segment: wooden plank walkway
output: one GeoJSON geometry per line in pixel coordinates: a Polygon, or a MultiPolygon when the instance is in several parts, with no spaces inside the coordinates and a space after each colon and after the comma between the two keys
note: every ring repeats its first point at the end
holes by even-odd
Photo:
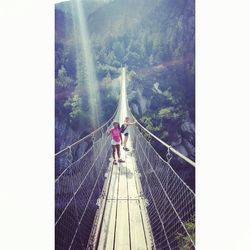
{"type": "MultiPolygon", "coordinates": [[[[110,163],[107,174],[107,178],[104,184],[103,193],[104,195],[101,200],[99,209],[96,216],[91,238],[91,249],[106,250],[145,250],[154,249],[151,231],[144,198],[142,195],[140,180],[138,176],[137,168],[135,159],[132,153],[133,151],[132,144],[129,136],[127,147],[131,150],[128,152],[124,151],[121,146],[121,158],[125,160],[125,163],[121,163],[117,165],[113,165],[113,159],[110,157],[110,163]]],[[[126,75],[125,68],[122,69],[121,97],[121,101],[119,121],[121,125],[127,115],[126,75]]]]}
{"type": "MultiPolygon", "coordinates": [[[[122,150],[121,155],[126,162],[118,165],[113,165],[111,160],[106,181],[104,187],[107,193],[100,206],[99,213],[96,224],[96,229],[94,233],[94,248],[100,250],[109,250],[114,249],[123,250],[143,250],[152,249],[152,242],[150,234],[150,226],[148,221],[144,198],[141,195],[141,190],[139,178],[137,172],[136,162],[132,153],[122,150]]],[[[128,147],[132,150],[130,141],[128,141],[128,147]]]]}

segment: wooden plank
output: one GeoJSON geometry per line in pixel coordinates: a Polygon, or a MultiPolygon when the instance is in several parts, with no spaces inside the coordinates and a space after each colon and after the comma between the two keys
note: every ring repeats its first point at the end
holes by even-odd
{"type": "Polygon", "coordinates": [[[117,201],[115,200],[108,200],[106,206],[104,217],[103,225],[101,231],[100,242],[99,240],[98,250],[112,250],[113,248],[114,237],[115,231],[115,218],[117,201]]]}
{"type": "Polygon", "coordinates": [[[108,199],[116,199],[117,197],[118,182],[119,170],[118,165],[113,165],[113,170],[110,183],[109,191],[108,195],[108,199]]]}
{"type": "MultiPolygon", "coordinates": [[[[126,162],[113,167],[112,175],[110,180],[109,191],[107,197],[107,201],[104,213],[99,244],[97,249],[104,250],[130,250],[128,249],[137,250],[151,249],[150,229],[150,225],[147,224],[147,211],[143,199],[140,197],[141,185],[136,171],[137,169],[135,158],[131,154],[133,149],[130,139],[130,137],[126,146],[131,150],[128,152],[124,151],[121,145],[121,158],[125,160],[126,162]]],[[[121,92],[120,123],[123,123],[124,119],[127,115],[126,93],[125,80],[125,69],[123,69],[122,86],[121,92]]]]}
{"type": "Polygon", "coordinates": [[[136,200],[131,200],[129,205],[130,209],[130,215],[131,235],[131,249],[139,250],[143,250],[148,249],[147,247],[147,243],[146,243],[144,231],[143,227],[143,223],[140,212],[139,202],[136,200]]]}
{"type": "MultiPolygon", "coordinates": [[[[140,202],[141,198],[139,197],[140,193],[140,191],[138,183],[140,181],[136,171],[137,170],[135,158],[130,154],[127,154],[126,159],[128,174],[128,189],[129,197],[130,199],[134,198],[138,198],[138,200],[130,200],[129,209],[130,207],[130,215],[131,241],[131,249],[142,250],[146,249],[150,249],[151,244],[150,241],[145,239],[146,238],[150,235],[148,231],[147,221],[143,219],[147,218],[141,214],[146,211],[144,210],[142,211],[140,206],[140,202]]],[[[132,147],[130,146],[130,147],[132,151],[132,147]]],[[[130,144],[130,139],[129,142],[130,144]]]]}
{"type": "MultiPolygon", "coordinates": [[[[135,159],[130,152],[126,152],[122,150],[122,159],[126,159],[126,162],[113,167],[112,175],[110,181],[110,185],[107,203],[104,213],[104,219],[102,227],[98,249],[109,250],[118,249],[125,250],[129,249],[142,250],[151,249],[150,226],[147,222],[147,213],[144,202],[139,196],[138,191],[140,191],[140,181],[135,170],[137,169],[135,159]]],[[[129,145],[131,150],[131,145],[129,145]]]]}
{"type": "Polygon", "coordinates": [[[136,174],[135,169],[133,165],[134,163],[133,158],[132,156],[128,154],[126,157],[127,174],[128,192],[128,198],[131,199],[135,199],[139,197],[139,196],[136,185],[135,184],[135,179],[137,176],[137,172],[136,174]]]}
{"type": "Polygon", "coordinates": [[[127,199],[128,195],[127,197],[127,179],[126,172],[127,174],[126,165],[124,163],[123,164],[119,164],[119,182],[118,195],[118,199],[127,199]]]}
{"type": "MultiPolygon", "coordinates": [[[[151,249],[153,244],[153,240],[151,236],[152,235],[151,228],[150,223],[149,225],[149,220],[146,208],[146,206],[144,198],[140,197],[138,198],[137,205],[139,210],[136,209],[135,211],[136,217],[134,217],[138,219],[138,214],[137,212],[139,211],[141,219],[142,227],[143,225],[145,237],[144,238],[146,241],[147,249],[151,249]]],[[[131,185],[131,189],[136,189],[136,191],[138,195],[139,196],[142,191],[142,189],[140,179],[137,173],[137,166],[136,161],[134,157],[131,157],[131,162],[129,165],[130,168],[132,168],[135,174],[134,175],[134,185],[131,185]]],[[[132,213],[131,218],[133,218],[133,214],[132,213]]],[[[131,228],[133,228],[133,227],[131,224],[131,228]]],[[[131,192],[130,189],[129,192],[131,192]]],[[[132,232],[131,235],[133,234],[132,232]]],[[[132,236],[131,239],[132,241],[132,236]]]]}
{"type": "Polygon", "coordinates": [[[105,213],[106,203],[107,205],[106,197],[106,193],[108,192],[111,181],[113,168],[112,167],[112,162],[110,158],[109,166],[107,171],[105,175],[107,176],[106,180],[105,180],[102,192],[103,195],[105,195],[103,200],[102,198],[101,201],[99,209],[97,211],[94,222],[92,230],[91,235],[93,235],[92,242],[89,243],[94,247],[92,248],[96,248],[100,239],[99,237],[101,236],[103,220],[105,213]]]}
{"type": "Polygon", "coordinates": [[[128,210],[128,201],[126,200],[118,200],[117,217],[116,233],[115,238],[115,249],[124,250],[129,250],[130,248],[129,229],[128,210]]]}
{"type": "Polygon", "coordinates": [[[115,240],[115,249],[122,249],[126,250],[130,249],[130,229],[128,213],[128,204],[127,197],[128,199],[127,186],[127,170],[126,163],[121,163],[123,164],[119,164],[119,184],[118,195],[117,216],[115,240]]]}
{"type": "Polygon", "coordinates": [[[155,249],[155,247],[152,247],[154,244],[152,236],[151,226],[149,222],[149,220],[148,213],[147,213],[145,201],[142,199],[141,198],[138,202],[140,203],[140,210],[143,223],[145,232],[145,237],[147,244],[148,249],[155,249]]]}

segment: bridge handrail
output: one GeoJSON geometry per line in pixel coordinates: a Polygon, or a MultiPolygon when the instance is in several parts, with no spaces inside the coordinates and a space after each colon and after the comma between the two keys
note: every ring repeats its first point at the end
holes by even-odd
{"type": "MultiPolygon", "coordinates": [[[[183,180],[177,173],[170,164],[170,163],[165,160],[157,151],[151,144],[152,149],[155,153],[161,160],[163,162],[169,166],[169,167],[180,181],[185,185],[188,190],[189,188],[189,190],[195,197],[195,193],[193,191],[183,180]]],[[[140,134],[144,135],[141,133],[142,132],[138,130],[140,134]]]]}
{"type": "Polygon", "coordinates": [[[63,149],[56,153],[55,156],[56,157],[62,153],[68,150],[72,147],[79,144],[80,143],[84,140],[90,137],[95,133],[107,125],[116,115],[118,111],[119,105],[118,103],[118,108],[117,106],[116,110],[109,120],[101,126],[93,131],[89,134],[75,142],[63,149]]]}
{"type": "Polygon", "coordinates": [[[148,130],[136,119],[132,113],[130,108],[129,105],[127,105],[133,118],[138,125],[151,136],[154,138],[164,146],[170,150],[175,154],[177,155],[188,163],[194,167],[195,167],[195,162],[190,159],[184,155],[182,154],[171,146],[172,145],[169,145],[156,136],[148,130]]]}

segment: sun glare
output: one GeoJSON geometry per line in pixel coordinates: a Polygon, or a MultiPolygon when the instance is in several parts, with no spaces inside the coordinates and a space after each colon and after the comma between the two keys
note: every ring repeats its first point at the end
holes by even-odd
{"type": "Polygon", "coordinates": [[[86,20],[84,9],[84,5],[83,1],[73,0],[71,2],[71,6],[72,16],[75,28],[74,30],[76,39],[79,41],[80,46],[79,50],[80,52],[77,56],[77,70],[78,78],[82,79],[81,83],[85,82],[84,83],[85,88],[78,88],[82,91],[84,90],[87,94],[89,102],[89,106],[92,122],[92,127],[96,127],[101,124],[99,124],[99,119],[101,110],[99,90],[98,86],[98,82],[96,76],[96,71],[94,63],[93,58],[92,50],[86,20]]]}

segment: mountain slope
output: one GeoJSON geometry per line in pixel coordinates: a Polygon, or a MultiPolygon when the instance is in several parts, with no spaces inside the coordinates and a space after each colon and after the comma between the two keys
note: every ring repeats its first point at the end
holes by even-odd
{"type": "Polygon", "coordinates": [[[135,1],[131,0],[123,1],[125,0],[116,0],[111,3],[100,8],[91,14],[88,19],[89,28],[90,32],[106,38],[110,36],[115,36],[123,34],[133,27],[137,24],[141,22],[144,17],[148,13],[154,8],[158,1],[144,0],[139,0],[135,1]]]}

